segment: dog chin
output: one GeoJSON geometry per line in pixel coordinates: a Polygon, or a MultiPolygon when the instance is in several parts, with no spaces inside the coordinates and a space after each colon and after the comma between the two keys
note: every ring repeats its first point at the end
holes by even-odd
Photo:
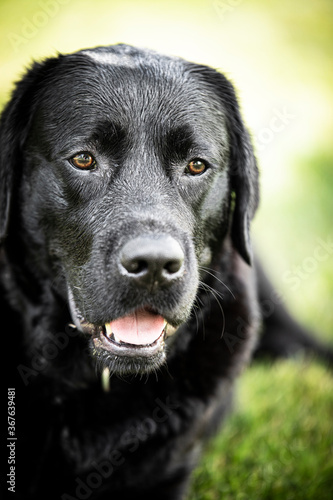
{"type": "Polygon", "coordinates": [[[114,375],[121,377],[129,375],[143,375],[158,371],[166,362],[167,352],[167,347],[164,342],[160,344],[160,348],[154,352],[143,352],[136,350],[132,352],[129,350],[118,355],[100,346],[96,347],[96,343],[94,338],[90,345],[93,355],[96,359],[98,367],[103,374],[114,375]]]}

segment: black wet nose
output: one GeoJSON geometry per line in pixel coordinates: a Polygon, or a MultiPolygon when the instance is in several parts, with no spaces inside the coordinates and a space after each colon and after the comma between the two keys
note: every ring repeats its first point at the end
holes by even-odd
{"type": "Polygon", "coordinates": [[[121,251],[120,258],[121,271],[141,285],[150,286],[156,286],[170,283],[182,275],[184,266],[184,253],[179,243],[173,237],[168,236],[146,236],[138,237],[126,243],[121,251]]]}

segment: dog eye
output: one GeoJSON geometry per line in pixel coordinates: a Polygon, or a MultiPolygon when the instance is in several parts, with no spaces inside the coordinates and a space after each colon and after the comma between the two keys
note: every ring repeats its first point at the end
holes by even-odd
{"type": "Polygon", "coordinates": [[[88,153],[87,152],[83,152],[77,154],[73,157],[70,159],[70,163],[77,168],[78,168],[82,170],[90,170],[94,168],[96,163],[94,157],[88,153]]]}
{"type": "Polygon", "coordinates": [[[199,160],[192,160],[187,166],[185,170],[185,173],[192,175],[199,175],[203,173],[207,168],[207,166],[203,161],[199,160]]]}

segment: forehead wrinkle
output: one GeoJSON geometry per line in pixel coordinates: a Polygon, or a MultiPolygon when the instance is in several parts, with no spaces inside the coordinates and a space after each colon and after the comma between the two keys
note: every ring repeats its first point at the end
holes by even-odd
{"type": "Polygon", "coordinates": [[[149,62],[132,59],[124,54],[120,57],[114,54],[92,52],[89,56],[93,54],[97,62],[102,57],[103,63],[96,66],[104,90],[101,94],[105,104],[108,105],[125,118],[138,118],[142,122],[144,118],[155,117],[172,120],[174,114],[178,115],[177,119],[185,118],[188,113],[189,108],[195,109],[206,90],[200,84],[192,75],[185,71],[183,66],[173,59],[160,61],[153,58],[149,62]],[[124,57],[128,59],[128,64],[124,65],[122,63],[124,57]],[[113,63],[114,59],[118,61],[118,65],[113,63]]]}
{"type": "MultiPolygon", "coordinates": [[[[81,63],[78,73],[79,78],[74,78],[75,67],[54,82],[59,91],[52,94],[57,96],[45,112],[45,119],[49,130],[59,129],[59,124],[63,135],[71,134],[76,137],[91,136],[101,121],[116,122],[132,139],[148,141],[152,139],[152,134],[160,138],[164,132],[180,125],[191,126],[203,140],[217,140],[221,143],[225,143],[227,138],[224,115],[221,104],[211,91],[205,87],[179,64],[173,61],[140,66],[136,61],[127,67],[117,66],[110,62],[114,58],[114,54],[100,54],[94,59],[90,54],[81,58],[90,61],[85,65],[81,63]],[[103,63],[96,59],[105,58],[103,63]]],[[[100,128],[97,134],[105,137],[105,132],[100,135],[100,128]]]]}

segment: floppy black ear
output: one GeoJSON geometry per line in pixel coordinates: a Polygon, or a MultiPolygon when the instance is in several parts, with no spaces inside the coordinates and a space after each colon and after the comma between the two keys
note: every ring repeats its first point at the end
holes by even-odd
{"type": "Polygon", "coordinates": [[[234,204],[231,231],[231,237],[234,246],[247,263],[251,265],[252,259],[252,249],[250,235],[250,223],[253,217],[259,202],[258,170],[250,138],[242,120],[235,92],[231,83],[227,80],[225,76],[211,68],[193,64],[190,68],[191,73],[197,73],[208,89],[216,94],[225,110],[230,146],[229,174],[230,180],[231,194],[234,199],[229,201],[234,204]]]}
{"type": "Polygon", "coordinates": [[[17,83],[10,100],[2,112],[0,122],[0,245],[7,235],[11,211],[14,200],[13,193],[14,187],[21,174],[22,158],[22,150],[27,137],[34,112],[36,101],[36,96],[40,87],[53,65],[57,63],[58,59],[50,59],[45,63],[35,63],[22,79],[17,83]]]}
{"type": "Polygon", "coordinates": [[[244,127],[241,129],[237,127],[236,133],[230,135],[232,139],[230,155],[230,165],[229,169],[232,193],[235,193],[235,202],[231,230],[231,235],[234,246],[248,264],[252,264],[252,248],[250,234],[250,224],[253,218],[259,202],[258,168],[248,133],[244,127]]]}
{"type": "Polygon", "coordinates": [[[12,100],[8,103],[1,116],[0,127],[0,245],[5,238],[9,221],[10,208],[14,179],[14,172],[19,163],[19,145],[21,133],[18,116],[19,116],[18,107],[18,98],[17,93],[13,95],[12,100]]]}

